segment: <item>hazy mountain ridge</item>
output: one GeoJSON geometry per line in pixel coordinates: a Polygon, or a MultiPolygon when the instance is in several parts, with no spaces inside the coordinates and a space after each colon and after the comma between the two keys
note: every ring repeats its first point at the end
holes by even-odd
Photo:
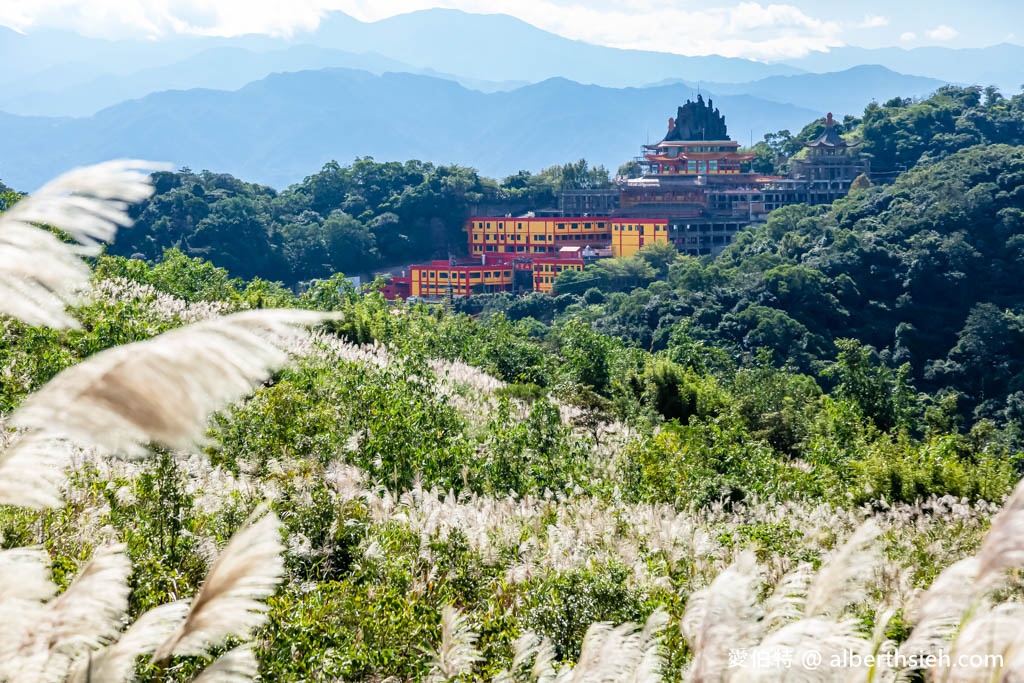
{"type": "Polygon", "coordinates": [[[897,47],[870,49],[851,46],[834,49],[827,53],[816,52],[786,63],[808,71],[819,72],[841,70],[864,64],[879,64],[901,73],[908,73],[955,82],[985,85],[995,85],[1003,89],[1007,95],[1017,93],[1024,82],[1024,46],[1004,43],[980,48],[953,48],[930,46],[907,49],[897,47]]]}
{"type": "Polygon", "coordinates": [[[744,94],[772,101],[785,103],[817,110],[830,110],[838,116],[847,114],[858,115],[862,113],[865,105],[872,100],[881,102],[896,97],[926,97],[948,82],[942,80],[901,74],[879,65],[863,65],[837,72],[823,73],[808,73],[790,76],[775,76],[752,82],[739,84],[721,83],[691,83],[679,81],[689,87],[710,90],[719,94],[744,94]]]}
{"type": "Polygon", "coordinates": [[[102,40],[60,31],[43,30],[22,34],[0,27],[0,57],[9,66],[0,78],[0,110],[45,115],[93,113],[82,104],[59,110],[60,101],[85,94],[92,108],[103,94],[101,105],[175,87],[240,87],[241,82],[217,82],[196,73],[195,58],[203,52],[227,48],[268,55],[236,53],[237,64],[214,61],[217,68],[232,73],[245,72],[248,82],[279,71],[331,67],[358,68],[378,72],[393,70],[449,75],[468,86],[490,90],[557,77],[615,87],[637,86],[660,79],[688,77],[734,83],[801,71],[793,66],[714,56],[698,57],[611,48],[563,38],[506,15],[480,15],[451,10],[426,10],[366,24],[337,11],[327,15],[316,31],[297,34],[289,39],[252,35],[231,38],[176,36],[156,41],[102,40]],[[155,78],[144,93],[138,85],[155,78]],[[333,56],[316,50],[342,51],[333,56]]]}
{"type": "MultiPolygon", "coordinates": [[[[469,165],[492,177],[581,158],[614,167],[634,157],[644,142],[661,137],[666,120],[688,93],[678,86],[616,89],[584,85],[556,78],[509,92],[486,94],[443,79],[392,72],[379,77],[364,71],[330,69],[273,75],[234,92],[200,89],[164,92],[116,105],[85,119],[3,116],[1,120],[10,137],[0,164],[0,179],[12,186],[28,190],[68,166],[121,156],[163,159],[180,166],[215,169],[280,187],[298,180],[330,159],[347,161],[357,156],[402,160],[412,158],[469,165]]],[[[821,113],[746,96],[719,96],[715,103],[727,114],[733,137],[745,141],[782,128],[802,125],[821,113]]]]}

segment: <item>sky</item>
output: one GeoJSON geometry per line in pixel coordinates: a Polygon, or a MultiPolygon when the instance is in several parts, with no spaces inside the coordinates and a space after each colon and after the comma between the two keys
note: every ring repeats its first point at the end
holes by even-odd
{"type": "Polygon", "coordinates": [[[975,0],[968,2],[945,0],[707,0],[0,0],[0,24],[26,33],[41,27],[70,29],[86,35],[110,38],[158,39],[177,34],[232,35],[255,33],[301,38],[302,32],[314,30],[325,13],[338,9],[363,21],[376,21],[393,15],[440,6],[480,13],[505,13],[562,36],[609,46],[663,51],[690,55],[713,54],[770,61],[801,57],[809,52],[845,46],[914,48],[921,46],[978,47],[1003,42],[1024,43],[1024,3],[1019,0],[975,0]]]}

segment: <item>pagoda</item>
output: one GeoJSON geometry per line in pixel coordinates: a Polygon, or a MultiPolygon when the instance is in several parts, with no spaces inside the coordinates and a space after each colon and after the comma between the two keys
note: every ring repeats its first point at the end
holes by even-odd
{"type": "Polygon", "coordinates": [[[699,176],[742,173],[743,165],[753,159],[755,155],[738,152],[740,145],[729,138],[724,116],[715,108],[711,99],[706,102],[699,93],[696,101],[688,101],[677,109],[677,117],[668,119],[668,132],[663,140],[653,145],[644,145],[642,165],[646,176],[674,175],[699,176]]]}
{"type": "MultiPolygon", "coordinates": [[[[667,133],[659,143],[643,145],[642,156],[637,159],[642,169],[642,178],[619,178],[620,207],[616,214],[626,220],[626,232],[639,232],[645,245],[650,239],[647,226],[638,219],[662,219],[668,224],[662,236],[677,246],[681,252],[693,255],[714,255],[724,249],[745,226],[763,219],[766,213],[762,189],[775,179],[749,171],[753,154],[741,152],[739,143],[730,139],[725,119],[710,98],[706,101],[699,93],[695,101],[687,100],[669,120],[667,133]]],[[[618,243],[613,224],[613,246],[618,243]]],[[[628,249],[622,248],[619,253],[626,254],[628,249]]],[[[662,237],[656,230],[655,237],[662,237]]]]}
{"type": "Polygon", "coordinates": [[[854,179],[869,172],[868,162],[854,151],[860,143],[851,143],[842,137],[835,123],[832,113],[828,113],[825,120],[825,130],[819,137],[804,146],[807,151],[798,158],[791,160],[790,177],[793,181],[802,185],[805,194],[799,200],[811,204],[827,204],[847,194],[854,179]]]}

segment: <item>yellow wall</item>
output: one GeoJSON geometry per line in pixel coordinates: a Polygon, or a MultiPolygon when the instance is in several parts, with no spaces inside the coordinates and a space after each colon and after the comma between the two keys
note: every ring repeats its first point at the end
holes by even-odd
{"type": "Polygon", "coordinates": [[[420,265],[411,267],[410,274],[411,284],[410,295],[428,298],[440,298],[450,296],[469,296],[474,286],[483,285],[498,288],[510,287],[513,280],[511,268],[502,265],[486,266],[475,266],[468,271],[445,267],[420,265]]]}
{"type": "Polygon", "coordinates": [[[551,293],[553,288],[554,281],[560,273],[568,270],[583,271],[583,266],[578,263],[552,263],[534,263],[533,267],[534,271],[534,291],[545,293],[551,293]]]}
{"type": "Polygon", "coordinates": [[[651,244],[668,242],[668,226],[667,221],[637,220],[624,219],[620,221],[611,221],[612,247],[613,257],[622,258],[633,256],[640,248],[651,244]]]}
{"type": "Polygon", "coordinates": [[[470,253],[476,255],[487,253],[514,254],[525,256],[555,253],[563,246],[581,246],[589,244],[605,244],[610,234],[610,220],[602,218],[577,217],[573,218],[530,219],[524,218],[472,218],[468,224],[470,253]]]}

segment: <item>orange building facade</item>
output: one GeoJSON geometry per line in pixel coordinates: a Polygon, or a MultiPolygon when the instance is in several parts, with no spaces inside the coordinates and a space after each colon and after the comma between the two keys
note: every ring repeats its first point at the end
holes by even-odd
{"type": "Polygon", "coordinates": [[[563,247],[572,246],[601,248],[610,245],[611,219],[606,217],[513,218],[507,217],[474,217],[466,224],[470,253],[475,256],[494,254],[508,255],[525,258],[556,253],[563,247]]]}
{"type": "Polygon", "coordinates": [[[611,245],[612,255],[617,258],[625,258],[634,255],[637,251],[645,246],[657,243],[669,243],[669,225],[667,219],[655,219],[625,218],[611,221],[611,245]]]}
{"type": "Polygon", "coordinates": [[[583,271],[586,264],[584,257],[584,247],[564,247],[555,255],[536,258],[532,259],[533,279],[533,291],[551,294],[555,281],[561,273],[571,270],[578,271],[583,271]]]}
{"type": "Polygon", "coordinates": [[[514,265],[510,262],[495,259],[490,262],[454,263],[450,260],[437,260],[427,264],[415,265],[410,268],[409,281],[409,289],[411,296],[426,298],[446,298],[456,296],[469,296],[473,294],[506,291],[512,289],[514,265]]]}

